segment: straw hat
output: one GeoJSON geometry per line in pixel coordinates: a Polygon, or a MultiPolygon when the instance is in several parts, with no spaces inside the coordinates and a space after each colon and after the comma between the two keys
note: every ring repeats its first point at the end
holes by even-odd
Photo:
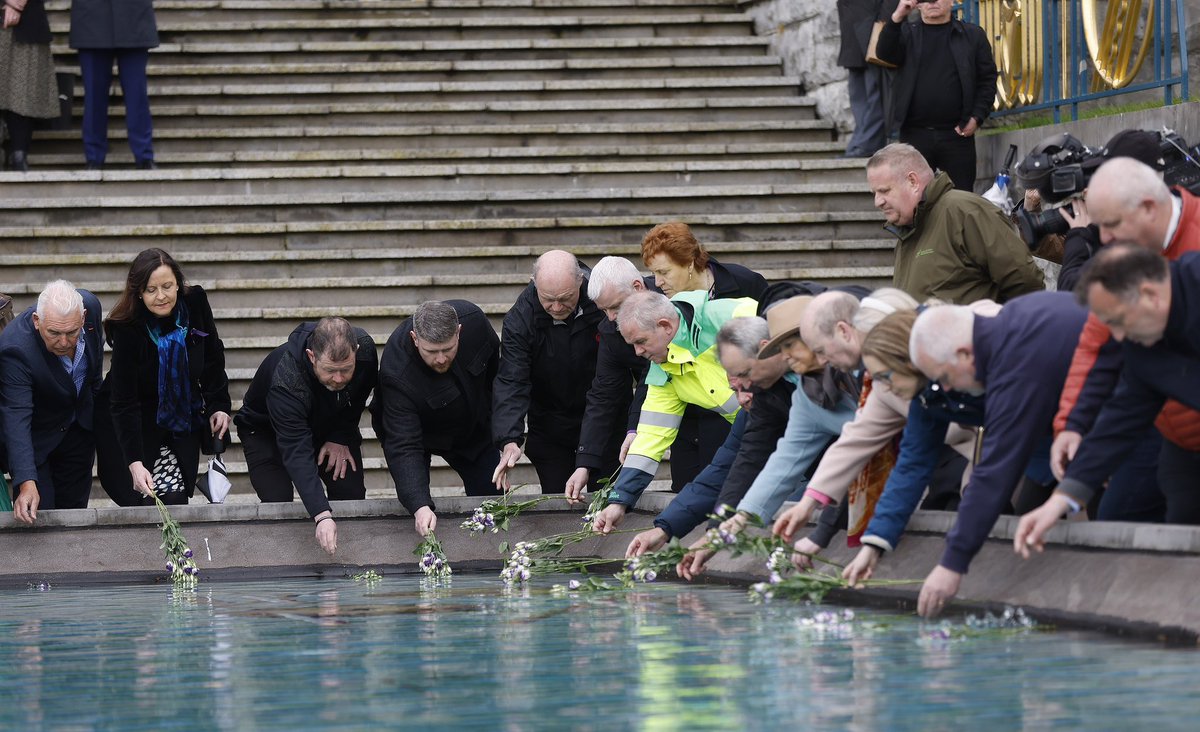
{"type": "Polygon", "coordinates": [[[810,296],[796,296],[782,301],[768,309],[765,314],[769,329],[770,341],[758,352],[757,359],[764,359],[778,354],[783,341],[799,333],[801,318],[807,307],[814,298],[810,296]]]}

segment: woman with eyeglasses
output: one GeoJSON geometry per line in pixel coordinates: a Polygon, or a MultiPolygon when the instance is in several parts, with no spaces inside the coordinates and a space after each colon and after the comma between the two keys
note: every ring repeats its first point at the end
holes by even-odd
{"type": "Polygon", "coordinates": [[[216,439],[227,440],[231,408],[223,345],[219,337],[206,293],[198,285],[189,285],[176,261],[165,251],[153,247],[138,254],[131,265],[122,294],[105,322],[106,338],[111,347],[111,365],[97,401],[98,472],[103,488],[119,506],[151,503],[154,492],[167,504],[186,504],[195,486],[202,445],[208,450],[216,439]]]}
{"type": "MultiPolygon", "coordinates": [[[[864,379],[864,397],[857,415],[823,457],[802,499],[778,518],[773,527],[774,533],[790,541],[797,530],[806,526],[817,507],[833,508],[846,502],[851,497],[871,506],[876,515],[893,473],[905,463],[902,441],[897,455],[896,444],[910,417],[910,405],[928,386],[927,380],[908,359],[908,338],[917,315],[915,300],[895,288],[884,288],[865,298],[853,324],[863,335],[861,351],[863,365],[867,373],[864,379]],[[885,461],[877,458],[889,445],[893,448],[885,461]],[[870,496],[854,495],[866,491],[870,496]]],[[[974,433],[964,427],[950,426],[936,446],[934,466],[940,461],[942,444],[950,445],[968,458],[974,433]]],[[[855,512],[848,525],[851,547],[867,541],[873,511],[855,512]]],[[[809,537],[795,541],[796,564],[803,568],[811,567],[811,557],[828,545],[809,537]]],[[[994,315],[1000,307],[989,301],[982,301],[975,307],[981,314],[994,315]]]]}
{"type": "MultiPolygon", "coordinates": [[[[983,424],[983,397],[949,391],[936,382],[929,381],[912,363],[909,353],[910,335],[918,313],[911,311],[896,313],[887,317],[868,335],[863,344],[863,364],[875,380],[892,398],[907,402],[896,464],[891,471],[862,537],[860,552],[842,574],[852,585],[869,578],[882,553],[894,549],[908,521],[934,477],[945,445],[950,445],[971,461],[975,441],[973,427],[983,424]]],[[[995,315],[1000,307],[986,300],[971,306],[981,315],[995,315]]]]}

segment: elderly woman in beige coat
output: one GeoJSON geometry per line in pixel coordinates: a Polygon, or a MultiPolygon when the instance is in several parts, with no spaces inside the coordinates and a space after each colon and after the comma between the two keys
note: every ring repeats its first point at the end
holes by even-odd
{"type": "MultiPolygon", "coordinates": [[[[846,424],[839,439],[826,451],[802,499],[779,516],[773,527],[774,533],[791,542],[798,528],[806,526],[816,508],[836,506],[849,498],[862,509],[850,513],[847,532],[854,537],[866,527],[874,501],[852,494],[852,488],[863,485],[860,476],[869,463],[901,433],[907,421],[908,408],[917,391],[899,388],[882,373],[863,386],[866,395],[854,420],[846,424]]],[[[901,290],[884,287],[863,299],[851,322],[854,332],[846,335],[846,340],[851,348],[860,352],[863,341],[872,328],[893,312],[916,309],[917,302],[901,290]]],[[[946,442],[970,460],[975,432],[955,425],[947,435],[946,442]]],[[[811,566],[811,558],[824,548],[807,537],[795,542],[797,564],[803,567],[811,566]]],[[[981,315],[995,315],[1001,307],[992,301],[982,300],[971,307],[981,315]]]]}

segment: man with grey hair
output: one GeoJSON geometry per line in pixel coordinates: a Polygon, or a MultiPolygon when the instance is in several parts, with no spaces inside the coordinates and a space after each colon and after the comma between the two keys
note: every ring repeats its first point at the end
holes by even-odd
{"type": "Polygon", "coordinates": [[[595,376],[586,397],[586,408],[581,430],[575,470],[566,483],[566,495],[571,502],[579,501],[592,476],[604,464],[604,454],[614,431],[625,430],[625,436],[618,455],[622,462],[633,439],[644,391],[644,380],[649,362],[637,356],[621,336],[615,322],[622,304],[629,295],[643,291],[658,291],[651,277],[643,277],[632,262],[622,257],[608,256],[601,259],[592,269],[588,279],[588,296],[607,317],[598,324],[599,340],[595,376]]]}
{"type": "Polygon", "coordinates": [[[731,425],[740,407],[725,371],[718,360],[716,338],[721,327],[732,318],[755,315],[757,302],[749,298],[710,300],[705,291],[685,291],[670,299],[661,293],[641,292],[627,297],[618,316],[618,328],[637,355],[651,362],[646,380],[647,390],[639,418],[636,436],[614,484],[608,505],[596,517],[592,528],[606,534],[615,527],[653,479],[663,455],[675,440],[687,405],[692,404],[719,414],[731,425]]]}
{"type": "Polygon", "coordinates": [[[86,508],[91,489],[95,444],[93,432],[94,396],[101,383],[103,356],[100,302],[93,294],[62,279],[49,283],[38,296],[37,306],[21,313],[0,334],[0,397],[3,403],[2,415],[4,456],[14,491],[14,517],[23,523],[34,524],[39,509],[86,508]]]}
{"type": "MultiPolygon", "coordinates": [[[[538,258],[533,271],[533,279],[504,317],[501,342],[501,358],[493,390],[492,439],[502,453],[491,477],[497,488],[511,488],[509,474],[522,454],[522,444],[538,475],[542,493],[563,492],[575,469],[588,390],[594,381],[598,347],[598,326],[605,316],[587,296],[587,271],[572,254],[561,250],[550,250],[538,258]]],[[[615,471],[624,425],[615,425],[598,451],[601,457],[593,482],[615,471]]]]}
{"type": "MultiPolygon", "coordinates": [[[[964,306],[931,307],[917,318],[910,337],[912,364],[941,388],[983,396],[983,422],[977,460],[962,496],[955,525],[948,534],[940,563],[927,578],[920,594],[918,610],[925,617],[936,615],[955,594],[973,556],[980,550],[997,518],[1007,507],[1024,474],[1041,485],[1033,501],[1022,495],[1022,502],[1033,508],[1048,496],[1044,486],[1053,483],[1044,449],[1049,445],[1052,421],[1074,349],[1087,314],[1068,293],[1035,293],[1009,302],[996,317],[980,317],[964,306]]],[[[891,520],[889,514],[910,513],[921,496],[917,490],[902,510],[884,492],[871,523],[891,520]]],[[[925,438],[940,445],[945,439],[945,425],[925,438]]],[[[911,420],[901,445],[910,445],[911,420]]],[[[1036,487],[1026,482],[1023,493],[1036,487]]]]}
{"type": "Polygon", "coordinates": [[[817,295],[805,311],[800,321],[800,337],[813,353],[821,367],[829,365],[846,372],[857,371],[861,365],[861,344],[865,334],[854,327],[853,321],[860,308],[860,299],[849,293],[841,291],[830,291],[817,295]]]}
{"type": "Polygon", "coordinates": [[[878,151],[867,163],[866,177],[876,205],[887,219],[886,230],[898,237],[892,283],[921,302],[932,297],[962,306],[986,298],[1001,303],[1022,294],[1044,289],[1044,281],[1028,249],[1001,210],[978,195],[955,189],[946,173],[935,174],[918,150],[904,143],[893,143],[878,151]]]}
{"type": "Polygon", "coordinates": [[[798,379],[792,374],[786,357],[779,351],[760,359],[759,354],[772,339],[767,319],[756,317],[735,317],[723,325],[717,335],[718,357],[727,375],[729,385],[738,392],[743,409],[748,409],[748,416],[739,414],[722,447],[709,465],[676,496],[654,521],[654,528],[636,535],[627,549],[627,556],[635,556],[658,549],[673,537],[682,538],[714,512],[718,498],[728,485],[731,491],[744,493],[762,469],[786,429],[791,401],[798,379]]]}
{"type": "Polygon", "coordinates": [[[442,456],[461,478],[467,495],[480,496],[492,492],[491,475],[500,456],[491,439],[492,388],[499,362],[499,339],[488,318],[478,306],[464,300],[423,302],[393,333],[384,348],[381,359],[378,384],[372,406],[373,424],[381,443],[399,500],[414,517],[417,531],[423,537],[436,527],[435,505],[430,492],[430,455],[442,456]]]}

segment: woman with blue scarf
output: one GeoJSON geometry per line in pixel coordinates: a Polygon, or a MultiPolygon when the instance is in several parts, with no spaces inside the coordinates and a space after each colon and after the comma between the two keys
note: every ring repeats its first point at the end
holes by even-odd
{"type": "Polygon", "coordinates": [[[167,252],[156,248],[139,253],[130,267],[125,288],[105,322],[106,338],[112,349],[110,369],[97,400],[97,430],[98,473],[104,489],[118,505],[138,505],[149,501],[153,491],[167,504],[186,504],[195,487],[201,448],[210,451],[215,439],[227,440],[231,406],[223,346],[216,329],[208,299],[202,287],[188,285],[177,263],[167,252]],[[111,429],[103,428],[106,411],[111,413],[111,429]]]}

